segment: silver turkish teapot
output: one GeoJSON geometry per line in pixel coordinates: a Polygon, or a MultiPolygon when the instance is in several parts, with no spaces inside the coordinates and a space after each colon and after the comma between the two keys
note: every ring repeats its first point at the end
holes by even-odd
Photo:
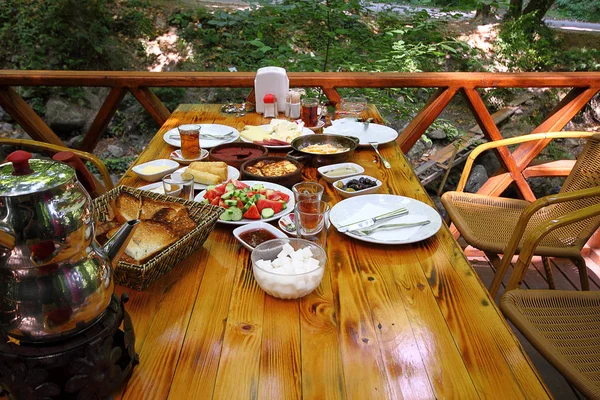
{"type": "Polygon", "coordinates": [[[111,268],[125,249],[138,221],[129,221],[102,247],[96,243],[94,233],[94,221],[91,198],[77,179],[75,170],[66,164],[49,160],[29,159],[31,155],[21,150],[8,155],[8,163],[0,164],[0,330],[22,341],[35,342],[59,340],[82,331],[89,327],[101,317],[109,304],[114,290],[111,268]]]}

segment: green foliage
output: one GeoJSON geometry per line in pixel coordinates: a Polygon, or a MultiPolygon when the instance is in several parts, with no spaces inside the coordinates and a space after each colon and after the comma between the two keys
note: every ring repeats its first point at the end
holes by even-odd
{"type": "Polygon", "coordinates": [[[107,168],[111,173],[119,176],[125,173],[129,167],[135,160],[138,157],[134,156],[124,156],[126,157],[112,158],[106,158],[102,160],[105,164],[107,168]]]}
{"type": "Polygon", "coordinates": [[[4,60],[4,67],[23,69],[69,69],[73,70],[90,69],[123,69],[132,67],[133,61],[128,49],[136,46],[129,39],[153,35],[155,29],[152,22],[143,11],[148,7],[146,1],[138,0],[125,1],[111,0],[55,0],[51,1],[31,0],[5,0],[0,8],[0,59],[4,60]]]}
{"type": "Polygon", "coordinates": [[[557,11],[561,17],[592,22],[600,22],[600,0],[557,0],[555,5],[557,11]]]}

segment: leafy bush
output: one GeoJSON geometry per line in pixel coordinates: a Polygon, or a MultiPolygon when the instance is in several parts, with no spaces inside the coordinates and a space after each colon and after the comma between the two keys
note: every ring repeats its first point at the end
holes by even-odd
{"type": "Polygon", "coordinates": [[[557,10],[562,17],[593,22],[600,22],[600,0],[556,0],[555,6],[557,10]]]}
{"type": "Polygon", "coordinates": [[[73,70],[94,69],[114,70],[136,68],[130,48],[136,44],[129,39],[153,35],[155,29],[153,23],[146,15],[148,5],[145,0],[120,1],[116,0],[55,0],[51,1],[33,0],[4,0],[0,10],[0,59],[4,60],[2,67],[25,69],[69,69],[73,70]]]}

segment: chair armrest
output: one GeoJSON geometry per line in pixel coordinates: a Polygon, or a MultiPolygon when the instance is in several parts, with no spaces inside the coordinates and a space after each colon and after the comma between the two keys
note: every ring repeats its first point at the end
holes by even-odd
{"type": "MultiPolygon", "coordinates": [[[[527,267],[530,263],[535,249],[541,240],[553,230],[596,216],[600,214],[600,203],[598,203],[545,222],[530,233],[526,238],[523,245],[523,250],[520,254],[517,262],[507,284],[506,291],[518,288],[522,283],[527,267]]],[[[598,188],[594,188],[598,193],[598,188]]]]}
{"type": "Polygon", "coordinates": [[[63,151],[70,151],[82,159],[91,162],[98,170],[102,178],[105,187],[107,191],[112,189],[114,186],[108,170],[104,163],[98,158],[92,154],[84,151],[79,150],[43,142],[19,139],[0,138],[0,144],[2,144],[47,150],[56,153],[63,151]]]}
{"type": "Polygon", "coordinates": [[[474,161],[478,155],[487,150],[499,147],[532,141],[548,139],[571,138],[584,138],[588,139],[598,133],[586,132],[562,132],[552,132],[531,134],[500,140],[485,143],[478,146],[471,152],[467,159],[460,179],[456,189],[457,193],[463,191],[471,171],[474,161]]]}

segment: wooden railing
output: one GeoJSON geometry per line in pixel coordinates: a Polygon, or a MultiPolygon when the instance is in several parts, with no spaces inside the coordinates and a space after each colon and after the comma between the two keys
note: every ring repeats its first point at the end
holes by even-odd
{"type": "MultiPolygon", "coordinates": [[[[509,74],[456,72],[452,73],[288,73],[291,87],[319,87],[330,100],[339,101],[338,88],[406,88],[411,87],[438,88],[399,136],[398,143],[403,151],[407,152],[440,114],[458,92],[464,97],[487,140],[500,140],[502,136],[477,89],[486,88],[567,88],[571,90],[532,132],[560,131],[589,101],[600,89],[600,72],[560,73],[531,73],[509,74]]],[[[106,87],[111,89],[85,137],[81,149],[89,152],[94,149],[126,93],[130,91],[157,123],[162,126],[171,113],[149,88],[154,87],[208,87],[253,88],[255,73],[198,73],[176,72],[164,73],[105,71],[15,71],[5,70],[0,72],[0,104],[33,139],[63,145],[58,137],[12,87],[19,86],[51,86],[106,87]]],[[[526,181],[525,177],[545,175],[550,172],[554,175],[564,175],[569,173],[563,164],[556,163],[546,168],[528,169],[529,164],[549,142],[543,141],[539,143],[524,143],[511,153],[507,147],[497,149],[498,157],[504,169],[488,180],[479,192],[499,196],[513,181],[525,199],[534,200],[534,195],[526,181]]],[[[249,98],[254,98],[251,89],[249,98]]]]}

